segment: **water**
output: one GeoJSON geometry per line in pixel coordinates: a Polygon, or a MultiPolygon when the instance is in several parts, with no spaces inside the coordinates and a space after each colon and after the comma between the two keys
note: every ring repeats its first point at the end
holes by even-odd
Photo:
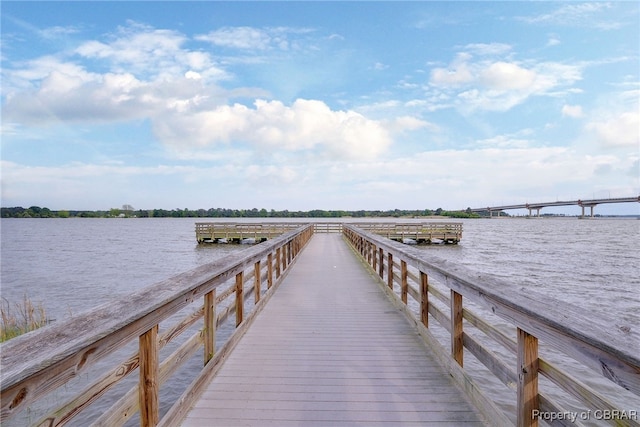
{"type": "MultiPolygon", "coordinates": [[[[42,302],[50,318],[61,321],[107,301],[244,248],[236,245],[196,245],[194,228],[196,218],[102,219],[1,219],[1,296],[11,302],[20,301],[26,293],[34,302],[42,302]]],[[[426,256],[436,256],[457,262],[471,269],[502,278],[512,284],[515,289],[534,288],[538,292],[582,308],[587,315],[609,319],[620,327],[627,327],[636,332],[640,329],[640,221],[629,219],[607,219],[543,218],[526,219],[465,220],[462,242],[458,245],[438,245],[421,247],[426,256]]]]}

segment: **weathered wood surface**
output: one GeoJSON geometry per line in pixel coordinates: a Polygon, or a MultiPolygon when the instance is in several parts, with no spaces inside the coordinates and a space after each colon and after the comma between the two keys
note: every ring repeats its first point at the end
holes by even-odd
{"type": "Polygon", "coordinates": [[[434,360],[416,332],[401,314],[390,305],[384,294],[338,235],[315,235],[278,290],[239,343],[182,424],[186,426],[213,426],[254,425],[258,426],[395,425],[482,425],[475,411],[434,360]]]}
{"type": "MultiPolygon", "coordinates": [[[[610,319],[589,317],[577,307],[530,290],[522,291],[517,287],[496,278],[482,275],[433,256],[425,257],[422,251],[384,239],[356,227],[345,226],[345,235],[364,260],[369,259],[367,247],[376,247],[379,252],[379,264],[370,263],[372,274],[378,273],[381,282],[404,312],[413,319],[420,333],[433,349],[436,356],[482,411],[490,418],[492,413],[502,416],[502,411],[486,398],[478,384],[456,360],[463,349],[468,350],[510,389],[518,389],[516,411],[519,425],[535,425],[536,421],[531,417],[533,410],[563,412],[562,406],[537,389],[538,372],[586,405],[589,411],[607,411],[614,414],[611,421],[620,426],[639,426],[635,404],[629,409],[630,392],[640,397],[640,336],[636,330],[621,330],[610,319]],[[581,378],[573,377],[537,355],[537,340],[580,363],[593,369],[592,376],[600,375],[613,382],[597,390],[582,383],[581,378]],[[415,298],[417,309],[411,309],[404,301],[403,295],[393,294],[391,281],[404,282],[393,273],[396,260],[405,261],[412,270],[406,276],[411,279],[408,294],[415,298]],[[425,310],[452,336],[462,337],[462,345],[452,345],[451,353],[434,338],[425,325],[425,310]],[[517,358],[508,366],[492,349],[501,346],[517,358]],[[450,309],[448,314],[429,302],[425,308],[425,290],[450,309]],[[526,339],[520,342],[501,331],[506,321],[526,339]],[[472,325],[475,330],[484,334],[483,339],[475,339],[455,324],[461,325],[461,317],[467,321],[465,331],[472,325]],[[462,306],[462,297],[477,304],[473,312],[462,306]],[[495,314],[502,318],[501,328],[488,320],[495,314]],[[447,297],[438,287],[447,289],[452,297],[447,297]]],[[[504,418],[497,424],[510,425],[510,421],[504,418]]]]}

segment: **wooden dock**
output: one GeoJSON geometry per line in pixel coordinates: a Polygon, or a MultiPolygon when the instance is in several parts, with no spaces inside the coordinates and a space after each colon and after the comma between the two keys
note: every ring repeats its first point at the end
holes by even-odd
{"type": "MultiPolygon", "coordinates": [[[[349,224],[398,242],[413,244],[458,244],[462,238],[462,223],[456,222],[347,222],[343,224],[349,224]]],[[[280,222],[244,222],[240,223],[230,222],[204,222],[195,224],[196,239],[198,243],[260,243],[268,240],[299,227],[302,223],[280,222]]],[[[343,222],[314,222],[314,233],[342,233],[343,222]]]]}
{"type": "Polygon", "coordinates": [[[376,286],[369,273],[338,234],[316,235],[297,261],[296,268],[291,271],[250,329],[246,333],[182,424],[186,427],[207,426],[254,426],[422,425],[436,423],[440,426],[482,426],[479,416],[435,360],[415,329],[398,310],[393,308],[382,289],[376,286]]]}

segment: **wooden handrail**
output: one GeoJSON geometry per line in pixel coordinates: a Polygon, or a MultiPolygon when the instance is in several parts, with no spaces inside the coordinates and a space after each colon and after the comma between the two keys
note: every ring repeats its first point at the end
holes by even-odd
{"type": "MultiPolygon", "coordinates": [[[[538,389],[538,373],[545,376],[593,411],[578,414],[582,421],[600,416],[608,421],[617,425],[639,426],[637,408],[620,408],[614,403],[623,389],[640,397],[640,337],[636,331],[621,331],[605,318],[586,318],[580,310],[568,304],[528,290],[524,292],[497,278],[478,274],[466,268],[445,260],[434,258],[415,248],[392,241],[353,225],[344,225],[345,238],[379,277],[382,287],[416,324],[425,341],[436,351],[436,355],[479,408],[496,425],[512,425],[511,416],[504,413],[482,390],[463,365],[463,349],[469,351],[505,384],[517,390],[517,426],[536,426],[543,413],[563,413],[562,405],[538,389]],[[619,386],[619,392],[606,392],[594,390],[539,356],[538,341],[561,352],[619,386]],[[431,332],[428,314],[434,319],[451,335],[451,350],[444,348],[431,332]],[[494,313],[516,329],[516,341],[505,335],[488,320],[494,313]],[[493,347],[503,347],[517,356],[510,367],[494,354],[493,347]],[[429,293],[450,307],[448,316],[429,300],[429,293]],[[489,339],[477,340],[463,330],[463,317],[467,322],[464,328],[473,328],[489,339]],[[473,312],[463,306],[463,298],[465,306],[468,300],[487,310],[481,314],[473,312]],[[393,282],[400,283],[401,292],[393,292],[393,282]],[[450,298],[435,286],[449,288],[450,298]],[[406,293],[416,299],[415,303],[406,303],[406,293]],[[399,264],[402,271],[400,277],[393,273],[399,264]],[[404,274],[405,265],[414,270],[404,274]],[[407,277],[409,289],[405,292],[407,277]]],[[[554,420],[562,426],[563,420],[554,420]]]]}
{"type": "Polygon", "coordinates": [[[11,418],[48,394],[84,372],[99,360],[133,341],[139,341],[139,351],[87,388],[77,397],[37,422],[36,425],[63,425],[127,374],[140,367],[140,384],[129,392],[133,397],[124,396],[116,406],[124,415],[111,410],[102,418],[113,421],[97,421],[97,425],[122,424],[131,414],[131,410],[140,408],[141,425],[149,426],[164,422],[159,419],[157,399],[158,390],[167,377],[198,348],[203,348],[206,367],[221,359],[215,349],[215,327],[225,319],[231,311],[235,311],[238,328],[219,353],[227,353],[237,340],[238,331],[244,330],[288,271],[292,262],[313,234],[313,225],[298,224],[298,228],[262,244],[254,246],[140,290],[82,314],[8,341],[1,346],[0,398],[1,402],[0,423],[11,418]],[[203,330],[190,339],[163,362],[158,359],[159,349],[194,322],[204,316],[203,330]],[[158,335],[158,324],[200,298],[203,302],[198,310],[164,333],[158,335]],[[215,306],[230,294],[223,291],[223,298],[216,298],[216,289],[231,282],[235,285],[236,303],[221,309],[215,306]],[[261,298],[256,296],[256,309],[249,314],[243,312],[242,296],[254,292],[258,295],[264,282],[268,292],[261,298]],[[278,278],[273,277],[273,264],[275,260],[278,278]],[[243,289],[249,281],[248,290],[243,289]]]}

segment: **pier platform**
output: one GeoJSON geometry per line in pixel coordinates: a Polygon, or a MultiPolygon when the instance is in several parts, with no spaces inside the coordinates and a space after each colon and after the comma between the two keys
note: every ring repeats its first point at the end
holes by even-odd
{"type": "MultiPolygon", "coordinates": [[[[462,238],[462,222],[445,222],[436,221],[432,222],[344,222],[398,242],[413,244],[458,244],[462,238]]],[[[195,225],[197,243],[259,243],[271,239],[300,226],[301,222],[244,222],[240,223],[224,222],[202,222],[195,225]]],[[[343,222],[314,222],[314,233],[342,233],[343,222]]]]}
{"type": "Polygon", "coordinates": [[[240,340],[182,424],[186,427],[207,426],[353,426],[398,425],[479,426],[483,425],[476,412],[436,361],[416,330],[390,302],[382,289],[339,234],[316,234],[253,325],[240,340]]]}

